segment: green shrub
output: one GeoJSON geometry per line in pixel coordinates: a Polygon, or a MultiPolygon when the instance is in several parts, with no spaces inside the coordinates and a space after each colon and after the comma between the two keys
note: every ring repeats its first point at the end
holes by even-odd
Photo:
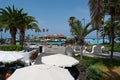
{"type": "Polygon", "coordinates": [[[100,80],[101,76],[102,78],[103,73],[100,69],[94,66],[89,66],[86,71],[87,73],[87,79],[90,80],[100,80]]]}
{"type": "Polygon", "coordinates": [[[0,45],[0,50],[7,51],[19,51],[23,50],[23,47],[20,45],[2,45],[1,47],[0,45]]]}
{"type": "MultiPolygon", "coordinates": [[[[114,46],[114,52],[120,52],[120,44],[119,43],[115,43],[114,46]]],[[[107,48],[107,50],[111,51],[111,45],[107,44],[103,45],[107,48]]]]}
{"type": "Polygon", "coordinates": [[[72,39],[68,38],[67,38],[65,43],[67,44],[68,43],[72,43],[72,39]]]}

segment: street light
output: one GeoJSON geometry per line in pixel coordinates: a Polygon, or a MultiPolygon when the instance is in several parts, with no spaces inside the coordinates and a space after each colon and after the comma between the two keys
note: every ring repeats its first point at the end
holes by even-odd
{"type": "Polygon", "coordinates": [[[83,23],[85,27],[85,18],[81,19],[83,20],[83,23]]]}

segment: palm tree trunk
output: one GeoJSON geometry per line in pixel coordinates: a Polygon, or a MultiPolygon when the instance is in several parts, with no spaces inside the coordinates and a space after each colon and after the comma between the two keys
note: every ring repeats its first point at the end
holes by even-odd
{"type": "Polygon", "coordinates": [[[98,31],[97,29],[96,33],[97,45],[98,43],[98,31]]]}
{"type": "Polygon", "coordinates": [[[16,36],[12,34],[11,37],[12,37],[11,44],[17,45],[16,44],[16,36]]]}
{"type": "Polygon", "coordinates": [[[110,55],[111,63],[112,63],[113,56],[114,46],[114,27],[113,20],[114,22],[113,17],[115,11],[114,7],[111,7],[111,26],[112,24],[111,29],[111,57],[110,55]]]}
{"type": "Polygon", "coordinates": [[[83,56],[83,51],[85,43],[83,38],[78,40],[80,40],[80,59],[82,62],[83,56]]]}
{"type": "MultiPolygon", "coordinates": [[[[113,58],[114,45],[114,31],[113,18],[113,14],[111,14],[111,26],[112,24],[111,31],[111,57],[110,55],[111,63],[113,58]]],[[[111,8],[111,12],[115,11],[114,10],[114,8],[111,8]]]]}
{"type": "Polygon", "coordinates": [[[84,59],[83,58],[83,46],[81,44],[80,49],[80,60],[84,59]]]}
{"type": "Polygon", "coordinates": [[[16,33],[17,31],[15,27],[11,27],[13,28],[10,28],[10,33],[12,38],[11,43],[12,44],[16,45],[16,33]]]}
{"type": "Polygon", "coordinates": [[[20,45],[22,45],[23,47],[24,42],[25,32],[26,31],[22,30],[20,32],[20,45]]]}
{"type": "Polygon", "coordinates": [[[105,42],[105,35],[103,35],[103,45],[105,42]]]}
{"type": "Polygon", "coordinates": [[[112,37],[108,36],[109,42],[110,45],[111,43],[111,38],[112,37]]]}

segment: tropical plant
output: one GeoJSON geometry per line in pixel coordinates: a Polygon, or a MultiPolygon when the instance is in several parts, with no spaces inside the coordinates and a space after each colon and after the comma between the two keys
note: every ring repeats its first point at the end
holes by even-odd
{"type": "Polygon", "coordinates": [[[45,32],[45,28],[43,28],[42,31],[45,32]]]}
{"type": "Polygon", "coordinates": [[[69,24],[71,28],[71,34],[76,37],[78,41],[77,41],[81,46],[83,44],[84,40],[85,37],[91,32],[95,30],[95,28],[90,28],[90,24],[92,23],[88,23],[85,27],[82,26],[81,21],[78,20],[74,17],[70,17],[69,20],[69,24]]]}
{"type": "Polygon", "coordinates": [[[10,30],[10,32],[12,39],[12,44],[16,44],[16,34],[18,29],[20,33],[20,45],[23,45],[25,34],[25,30],[28,29],[36,29],[34,30],[39,29],[38,24],[36,23],[38,23],[35,19],[34,17],[30,16],[28,16],[28,14],[23,12],[23,9],[17,9],[13,6],[12,8],[9,6],[4,9],[1,8],[0,11],[0,15],[1,13],[0,18],[0,20],[1,24],[0,22],[0,27],[5,28],[5,32],[6,30],[10,30]]]}
{"type": "Polygon", "coordinates": [[[87,75],[87,79],[90,80],[101,80],[99,79],[103,76],[103,72],[101,70],[94,66],[90,66],[86,69],[87,75]]]}
{"type": "Polygon", "coordinates": [[[5,29],[5,31],[6,31],[10,30],[10,32],[12,38],[12,42],[11,40],[12,44],[16,44],[16,36],[17,30],[16,25],[17,27],[16,21],[18,21],[18,19],[16,17],[18,13],[18,10],[14,8],[14,5],[12,8],[9,6],[7,7],[5,7],[5,9],[0,8],[0,23],[1,21],[0,27],[5,29]]]}
{"type": "Polygon", "coordinates": [[[39,34],[41,31],[41,29],[37,28],[39,29],[35,29],[36,35],[38,32],[38,36],[37,37],[40,42],[40,37],[39,39],[40,35],[39,34]]]}
{"type": "Polygon", "coordinates": [[[26,37],[26,41],[29,41],[30,39],[30,35],[29,33],[26,37]]]}
{"type": "MultiPolygon", "coordinates": [[[[101,34],[102,32],[101,36],[108,36],[110,44],[111,42],[112,37],[111,34],[112,36],[111,31],[111,27],[112,27],[111,23],[111,19],[108,19],[107,22],[106,20],[103,28],[101,28],[101,34]]],[[[113,23],[115,27],[114,35],[114,39],[118,37],[119,37],[120,31],[120,23],[119,22],[115,22],[115,20],[113,23]]]]}
{"type": "Polygon", "coordinates": [[[99,28],[102,24],[103,21],[102,20],[104,16],[103,11],[103,4],[102,0],[89,0],[90,11],[91,19],[92,26],[96,28],[96,29],[100,29],[99,28]]]}
{"type": "MultiPolygon", "coordinates": [[[[104,23],[103,27],[101,27],[100,32],[101,32],[101,36],[105,37],[106,35],[108,38],[110,43],[111,39],[111,31],[110,33],[111,29],[111,23],[110,19],[105,22],[104,23]]],[[[104,41],[104,39],[102,40],[104,41]]],[[[103,43],[104,43],[105,42],[103,42],[103,43]]]]}
{"type": "Polygon", "coordinates": [[[35,31],[38,30],[40,30],[37,23],[38,23],[36,19],[35,21],[35,18],[31,16],[20,14],[24,16],[22,18],[20,24],[17,28],[20,30],[20,43],[22,46],[24,41],[25,35],[25,30],[31,29],[35,29],[35,31]]]}
{"type": "Polygon", "coordinates": [[[103,20],[102,20],[104,16],[103,11],[102,0],[89,0],[90,12],[91,18],[91,22],[93,27],[96,28],[96,32],[97,42],[98,44],[98,31],[101,26],[102,26],[103,20]]]}
{"type": "Polygon", "coordinates": [[[94,28],[94,26],[98,28],[99,27],[103,24],[102,23],[104,16],[106,13],[111,15],[111,26],[112,24],[111,30],[111,35],[112,33],[111,37],[112,35],[111,44],[112,44],[111,47],[111,61],[113,56],[114,41],[114,26],[113,22],[117,20],[120,20],[120,0],[89,0],[90,11],[91,17],[91,21],[93,26],[94,28]]]}
{"type": "Polygon", "coordinates": [[[46,29],[46,32],[50,31],[48,30],[50,29],[46,29]]]}
{"type": "Polygon", "coordinates": [[[23,50],[23,47],[19,45],[2,45],[1,47],[0,45],[0,50],[5,51],[19,51],[23,50]]]}
{"type": "Polygon", "coordinates": [[[74,17],[70,17],[69,20],[69,24],[71,28],[71,33],[74,37],[75,36],[77,43],[77,44],[81,45],[81,51],[80,49],[81,53],[80,51],[81,55],[81,59],[82,61],[83,52],[82,50],[84,49],[82,49],[84,44],[85,44],[84,39],[89,33],[95,30],[95,28],[91,27],[92,28],[89,27],[91,23],[89,23],[84,27],[82,27],[81,21],[78,20],[74,17]]]}
{"type": "Polygon", "coordinates": [[[120,22],[115,22],[115,27],[116,25],[115,29],[115,33],[117,38],[120,38],[120,22]]]}

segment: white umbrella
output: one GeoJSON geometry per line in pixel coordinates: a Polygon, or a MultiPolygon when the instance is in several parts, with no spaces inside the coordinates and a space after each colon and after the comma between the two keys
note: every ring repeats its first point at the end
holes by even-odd
{"type": "Polygon", "coordinates": [[[0,62],[12,62],[20,59],[24,57],[18,53],[13,52],[9,51],[11,52],[7,51],[0,51],[0,62]]]}
{"type": "Polygon", "coordinates": [[[74,80],[74,79],[71,75],[67,69],[60,68],[55,66],[50,66],[41,64],[39,65],[34,65],[18,69],[6,80],[74,80]]]}
{"type": "Polygon", "coordinates": [[[66,55],[60,54],[54,54],[56,55],[51,55],[42,57],[42,63],[46,64],[51,65],[62,67],[70,67],[79,63],[79,61],[72,57],[66,55]]]}

